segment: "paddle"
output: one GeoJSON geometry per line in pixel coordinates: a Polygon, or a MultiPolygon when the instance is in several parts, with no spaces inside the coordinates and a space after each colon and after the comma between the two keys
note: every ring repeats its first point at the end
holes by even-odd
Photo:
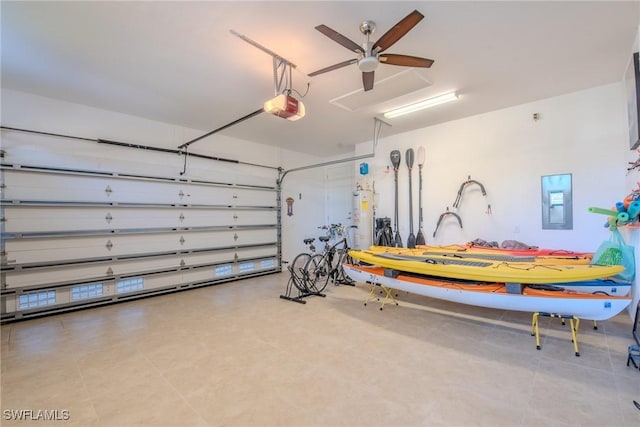
{"type": "Polygon", "coordinates": [[[395,196],[394,229],[395,227],[394,246],[396,247],[402,247],[402,242],[401,237],[399,233],[398,226],[398,171],[401,160],[401,154],[399,150],[393,150],[390,154],[390,159],[392,163],[394,170],[395,192],[395,196]]]}
{"type": "Polygon", "coordinates": [[[413,218],[412,195],[412,169],[414,161],[414,150],[410,147],[406,152],[406,163],[408,168],[409,174],[409,211],[410,233],[407,242],[407,248],[416,248],[416,239],[414,235],[413,228],[413,218]]]}
{"type": "Polygon", "coordinates": [[[425,237],[423,233],[423,221],[422,198],[422,189],[423,185],[422,176],[422,169],[425,162],[425,149],[423,146],[419,146],[417,154],[418,158],[419,176],[419,229],[418,233],[416,237],[416,245],[425,245],[426,243],[425,237]]]}

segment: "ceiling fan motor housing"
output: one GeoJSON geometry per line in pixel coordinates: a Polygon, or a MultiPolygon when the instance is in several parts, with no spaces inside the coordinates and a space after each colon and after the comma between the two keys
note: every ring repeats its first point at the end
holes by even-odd
{"type": "Polygon", "coordinates": [[[358,65],[359,69],[363,72],[369,72],[374,71],[378,68],[379,60],[374,56],[367,56],[362,58],[358,61],[358,65]]]}

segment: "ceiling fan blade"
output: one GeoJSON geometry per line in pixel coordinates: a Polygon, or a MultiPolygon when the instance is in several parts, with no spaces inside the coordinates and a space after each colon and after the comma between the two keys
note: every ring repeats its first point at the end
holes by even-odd
{"type": "Polygon", "coordinates": [[[353,58],[353,59],[329,66],[319,70],[313,72],[307,75],[311,77],[331,71],[347,66],[353,64],[357,62],[357,58],[353,58]]]}
{"type": "Polygon", "coordinates": [[[357,53],[364,53],[363,48],[359,45],[336,31],[325,25],[319,25],[314,28],[344,47],[348,49],[357,53]]]}
{"type": "Polygon", "coordinates": [[[415,10],[400,21],[375,42],[372,48],[373,49],[379,48],[378,52],[381,52],[387,49],[401,38],[425,17],[422,14],[416,10],[415,10]]]}
{"type": "Polygon", "coordinates": [[[434,61],[430,59],[406,55],[392,54],[383,54],[379,56],[379,61],[386,64],[393,65],[412,67],[430,68],[434,61]]]}
{"type": "Polygon", "coordinates": [[[363,72],[362,75],[364,91],[368,91],[373,89],[374,83],[374,71],[370,71],[372,72],[363,72]]]}

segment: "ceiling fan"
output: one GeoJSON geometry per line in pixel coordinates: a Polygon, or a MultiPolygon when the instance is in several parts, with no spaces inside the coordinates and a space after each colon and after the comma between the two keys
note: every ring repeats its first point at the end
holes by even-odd
{"type": "Polygon", "coordinates": [[[376,26],[375,22],[368,20],[362,22],[359,29],[366,37],[366,41],[361,46],[339,33],[325,25],[320,25],[314,28],[339,44],[356,53],[357,57],[316,71],[307,75],[311,77],[331,71],[356,63],[362,72],[364,91],[373,90],[374,82],[374,73],[380,63],[402,66],[430,68],[434,61],[430,59],[398,54],[382,54],[382,52],[389,48],[421,21],[425,17],[415,9],[388,31],[374,43],[370,41],[370,36],[375,30],[376,26]]]}

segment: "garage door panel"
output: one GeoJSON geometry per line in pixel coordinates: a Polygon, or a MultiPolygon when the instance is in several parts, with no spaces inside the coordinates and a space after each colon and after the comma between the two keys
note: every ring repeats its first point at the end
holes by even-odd
{"type": "Polygon", "coordinates": [[[54,208],[46,206],[12,205],[5,207],[5,232],[12,233],[31,233],[91,231],[129,229],[160,228],[170,228],[179,227],[181,222],[179,216],[180,212],[168,209],[122,208],[59,206],[54,208]]]}
{"type": "Polygon", "coordinates": [[[183,204],[202,205],[239,206],[272,207],[277,206],[277,193],[273,190],[251,189],[251,188],[231,186],[220,186],[220,187],[204,185],[192,184],[181,189],[183,195],[180,200],[183,204]]]}
{"type": "Polygon", "coordinates": [[[259,189],[243,186],[186,182],[158,181],[147,179],[120,178],[104,176],[89,176],[81,174],[58,174],[20,169],[4,171],[5,177],[5,200],[22,200],[52,202],[63,200],[81,203],[112,203],[163,204],[174,205],[179,204],[229,206],[246,206],[273,207],[277,205],[277,192],[273,189],[259,189]]]}
{"type": "Polygon", "coordinates": [[[58,206],[54,208],[49,206],[11,205],[5,207],[5,233],[31,233],[92,231],[150,229],[226,226],[275,225],[277,220],[276,211],[272,210],[261,210],[255,211],[245,210],[213,209],[159,208],[101,207],[58,206]]]}
{"type": "Polygon", "coordinates": [[[9,200],[54,201],[64,200],[68,201],[108,203],[112,201],[107,190],[109,183],[105,177],[89,177],[20,170],[6,170],[5,175],[5,198],[9,200]]]}
{"type": "Polygon", "coordinates": [[[195,209],[191,210],[185,210],[180,212],[180,223],[182,227],[195,227],[218,226],[248,226],[257,224],[262,225],[275,225],[277,220],[276,211],[272,210],[262,210],[254,211],[250,210],[210,209],[195,209]]]}
{"type": "Polygon", "coordinates": [[[96,262],[58,266],[52,266],[40,268],[25,268],[6,271],[5,276],[5,282],[9,288],[51,284],[85,280],[89,281],[111,276],[120,276],[166,270],[194,267],[204,264],[210,264],[222,262],[234,262],[245,259],[259,257],[274,256],[276,250],[275,246],[254,248],[241,248],[231,251],[227,250],[200,252],[169,256],[147,257],[138,259],[96,262]]]}
{"type": "Polygon", "coordinates": [[[236,246],[274,243],[277,239],[277,233],[275,229],[235,230],[219,230],[213,231],[170,233],[91,236],[56,238],[35,238],[9,239],[5,240],[5,246],[7,265],[12,266],[23,264],[44,263],[55,263],[67,260],[76,260],[102,258],[112,258],[150,253],[176,252],[231,247],[236,246]]]}
{"type": "Polygon", "coordinates": [[[268,243],[277,241],[277,231],[274,227],[273,229],[251,229],[247,230],[237,229],[226,231],[200,232],[194,233],[186,233],[180,236],[185,242],[180,246],[186,250],[194,250],[202,248],[219,246],[223,247],[247,245],[268,243]]]}
{"type": "Polygon", "coordinates": [[[276,255],[261,259],[236,263],[224,263],[209,267],[196,268],[184,271],[182,279],[184,283],[188,283],[223,280],[239,275],[246,275],[258,273],[262,271],[270,271],[274,269],[276,264],[276,255]],[[254,268],[250,271],[242,271],[242,265],[252,264],[254,268]]]}

